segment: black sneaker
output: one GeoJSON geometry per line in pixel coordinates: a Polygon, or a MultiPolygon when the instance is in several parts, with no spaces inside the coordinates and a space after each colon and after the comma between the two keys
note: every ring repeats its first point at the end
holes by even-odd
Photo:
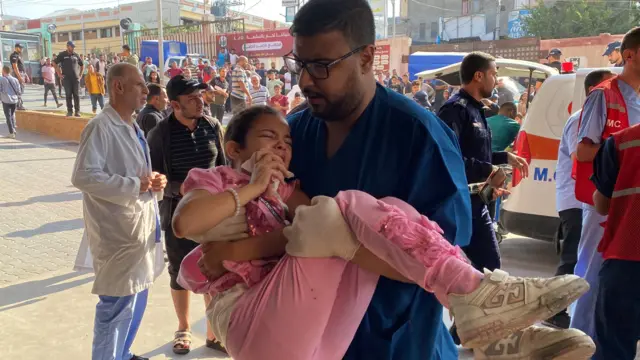
{"type": "Polygon", "coordinates": [[[73,113],[71,112],[67,112],[66,116],[68,117],[72,117],[73,115],[73,113]]]}
{"type": "Polygon", "coordinates": [[[78,112],[77,112],[73,115],[76,117],[81,117],[80,113],[78,112]]]}
{"type": "Polygon", "coordinates": [[[142,357],[137,355],[133,355],[131,359],[129,360],[149,360],[149,358],[142,357]]]}
{"type": "Polygon", "coordinates": [[[221,342],[215,339],[213,340],[207,339],[206,342],[206,347],[223,353],[228,355],[228,353],[224,346],[221,343],[221,342]]]}
{"type": "Polygon", "coordinates": [[[461,346],[461,342],[457,332],[457,328],[455,324],[455,322],[449,330],[449,333],[451,336],[455,344],[459,346],[460,344],[461,346]]]}
{"type": "Polygon", "coordinates": [[[544,323],[542,324],[552,327],[560,329],[568,329],[570,326],[571,317],[570,316],[565,309],[559,313],[548,319],[542,322],[544,323]]]}

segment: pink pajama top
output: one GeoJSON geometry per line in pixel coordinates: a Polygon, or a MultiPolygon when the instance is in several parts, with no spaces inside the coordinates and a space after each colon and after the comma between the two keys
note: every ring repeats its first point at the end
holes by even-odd
{"type": "MultiPolygon", "coordinates": [[[[208,280],[199,270],[197,263],[202,253],[199,246],[182,261],[178,282],[187,289],[197,293],[207,293],[211,295],[223,292],[239,284],[245,284],[248,288],[259,282],[271,271],[279,259],[273,258],[240,262],[232,261],[223,261],[223,267],[229,271],[214,281],[208,280]]],[[[246,214],[250,238],[284,228],[287,217],[285,208],[283,204],[291,195],[295,187],[295,183],[287,184],[279,184],[277,191],[280,198],[264,195],[246,204],[246,214]]],[[[194,190],[205,190],[213,194],[217,194],[230,188],[237,189],[250,183],[250,175],[227,166],[219,166],[211,169],[201,169],[195,168],[191,170],[183,184],[185,193],[194,190]]]]}

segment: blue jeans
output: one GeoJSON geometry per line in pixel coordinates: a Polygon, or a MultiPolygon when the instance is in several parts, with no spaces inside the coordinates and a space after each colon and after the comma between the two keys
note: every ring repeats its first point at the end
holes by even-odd
{"type": "Polygon", "coordinates": [[[101,110],[104,108],[104,96],[101,94],[91,94],[90,96],[92,107],[92,111],[94,111],[94,113],[97,109],[97,103],[99,103],[101,110]]]}
{"type": "Polygon", "coordinates": [[[637,283],[640,276],[640,262],[610,259],[604,262],[599,273],[600,283],[597,297],[595,319],[596,338],[597,350],[593,358],[595,360],[632,360],[636,358],[637,343],[640,339],[640,288],[637,283]]]}
{"type": "Polygon", "coordinates": [[[94,325],[94,334],[92,350],[92,360],[129,360],[133,357],[130,348],[134,340],[142,320],[147,303],[148,294],[148,290],[143,291],[132,295],[120,297],[104,296],[99,296],[99,301],[96,307],[96,313],[94,325]]]}

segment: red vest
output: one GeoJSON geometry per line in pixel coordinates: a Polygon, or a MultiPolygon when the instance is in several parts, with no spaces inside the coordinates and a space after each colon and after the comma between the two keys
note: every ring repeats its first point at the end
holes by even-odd
{"type": "Polygon", "coordinates": [[[603,254],[603,259],[615,259],[635,261],[640,261],[640,241],[638,241],[640,232],[640,125],[636,125],[613,135],[617,151],[619,170],[610,204],[610,208],[603,237],[597,249],[603,254]]]}
{"type": "MultiPolygon", "coordinates": [[[[616,76],[598,85],[595,89],[599,89],[603,91],[607,108],[606,120],[602,135],[602,142],[614,133],[620,131],[629,127],[628,115],[626,105],[622,94],[618,86],[618,77],[616,76]]],[[[590,179],[593,173],[593,161],[583,162],[575,160],[573,164],[572,173],[572,177],[576,180],[575,191],[576,199],[584,203],[593,205],[593,194],[596,190],[594,185],[590,179]]],[[[582,121],[583,112],[582,112],[578,127],[579,128],[582,121]]]]}

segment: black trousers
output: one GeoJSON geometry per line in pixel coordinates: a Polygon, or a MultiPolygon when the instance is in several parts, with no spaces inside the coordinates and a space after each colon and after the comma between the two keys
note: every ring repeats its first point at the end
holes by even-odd
{"type": "Polygon", "coordinates": [[[599,274],[599,285],[596,303],[595,320],[597,350],[593,358],[595,360],[632,360],[636,359],[637,344],[640,339],[640,287],[637,282],[640,277],[640,262],[614,259],[609,259],[604,262],[599,274]]]}
{"type": "Polygon", "coordinates": [[[211,107],[211,112],[213,117],[217,118],[220,122],[222,122],[225,110],[225,105],[211,104],[210,109],[211,107]]]}
{"type": "Polygon", "coordinates": [[[68,113],[72,113],[75,105],[75,112],[78,113],[80,112],[79,84],[78,80],[70,77],[65,76],[63,79],[63,83],[66,97],[66,101],[67,109],[68,113]]]}
{"type": "Polygon", "coordinates": [[[50,90],[52,94],[57,105],[58,103],[58,98],[56,94],[56,91],[55,84],[51,83],[44,83],[44,104],[48,103],[47,102],[48,93],[50,90]]]}
{"type": "Polygon", "coordinates": [[[168,270],[170,277],[170,288],[174,290],[186,290],[177,283],[177,278],[182,260],[195,248],[200,244],[187,239],[177,238],[171,229],[165,232],[165,244],[168,260],[168,270]]]}
{"type": "Polygon", "coordinates": [[[582,209],[568,209],[559,212],[560,222],[556,237],[556,242],[560,256],[560,262],[555,275],[561,275],[574,274],[574,269],[577,262],[577,256],[578,248],[581,236],[582,226],[582,209]]]}
{"type": "Polygon", "coordinates": [[[499,247],[493,226],[493,222],[488,211],[487,206],[481,204],[481,201],[476,196],[472,196],[472,234],[470,242],[468,246],[462,248],[474,267],[480,271],[485,268],[492,271],[501,267],[501,260],[499,247]]]}

